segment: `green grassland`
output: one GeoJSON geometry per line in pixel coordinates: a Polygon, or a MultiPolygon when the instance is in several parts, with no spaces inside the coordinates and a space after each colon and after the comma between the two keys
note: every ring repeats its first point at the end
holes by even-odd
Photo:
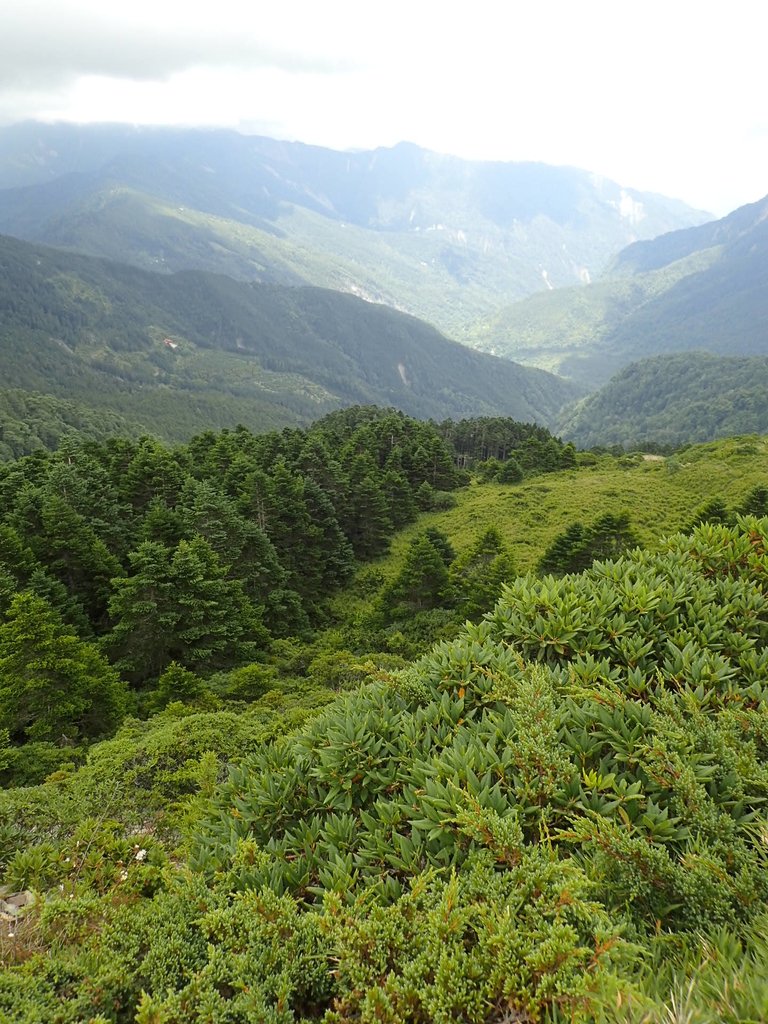
{"type": "Polygon", "coordinates": [[[607,454],[596,458],[594,465],[536,476],[512,486],[493,483],[475,483],[456,493],[455,507],[426,514],[395,537],[389,555],[378,564],[386,576],[395,572],[413,536],[431,525],[445,532],[459,555],[487,528],[496,525],[512,553],[519,573],[533,569],[549,544],[571,521],[591,522],[603,513],[629,512],[631,522],[645,547],[657,548],[662,538],[688,524],[697,508],[716,497],[722,497],[728,507],[736,505],[750,489],[768,481],[768,437],[744,436],[695,446],[668,458],[638,455],[618,458],[607,454]]]}

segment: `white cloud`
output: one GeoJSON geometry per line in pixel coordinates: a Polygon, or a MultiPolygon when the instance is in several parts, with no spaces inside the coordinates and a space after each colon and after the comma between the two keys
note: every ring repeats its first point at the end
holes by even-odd
{"type": "Polygon", "coordinates": [[[97,0],[29,0],[15,12],[0,13],[0,118],[6,121],[34,116],[80,120],[224,124],[336,147],[373,147],[407,139],[438,150],[476,158],[537,160],[581,166],[633,186],[672,194],[719,213],[768,192],[768,129],[763,111],[763,43],[747,0],[733,0],[727,7],[710,3],[610,0],[548,0],[475,0],[471,5],[391,0],[385,6],[340,0],[264,3],[221,0],[209,6],[142,0],[118,8],[97,0]]]}

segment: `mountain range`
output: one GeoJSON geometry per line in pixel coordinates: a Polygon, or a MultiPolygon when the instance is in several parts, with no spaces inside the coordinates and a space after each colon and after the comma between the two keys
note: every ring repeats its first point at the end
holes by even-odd
{"type": "Polygon", "coordinates": [[[626,189],[583,170],[532,163],[474,162],[433,153],[407,143],[365,152],[347,153],[225,131],[27,123],[0,129],[0,231],[20,238],[120,260],[150,270],[202,269],[269,283],[314,285],[357,294],[423,318],[460,340],[469,325],[490,311],[537,291],[589,281],[628,243],[706,221],[707,215],[672,199],[626,189]]]}
{"type": "Polygon", "coordinates": [[[767,428],[761,413],[768,355],[768,197],[714,221],[672,199],[634,192],[574,168],[464,161],[405,144],[368,152],[346,153],[225,131],[29,124],[0,129],[0,230],[15,237],[0,238],[0,370],[6,390],[0,398],[0,426],[6,451],[75,425],[92,434],[100,414],[112,429],[182,440],[198,429],[243,424],[257,430],[308,421],[338,406],[358,403],[392,405],[424,418],[501,415],[540,422],[583,444],[677,443],[767,428]],[[23,407],[34,440],[17,427],[23,407]]]}
{"type": "Polygon", "coordinates": [[[316,288],[242,282],[203,271],[162,274],[0,236],[0,376],[5,386],[76,402],[85,410],[101,409],[133,425],[133,432],[150,431],[177,441],[209,427],[234,427],[237,423],[260,430],[309,421],[345,404],[391,405],[423,417],[506,415],[525,421],[552,422],[562,405],[579,394],[579,388],[558,377],[478,352],[443,337],[435,328],[404,313],[348,295],[316,288]]]}
{"type": "Polygon", "coordinates": [[[631,245],[618,254],[602,279],[589,285],[534,296],[494,315],[475,327],[474,340],[480,348],[563,374],[594,390],[628,364],[652,356],[698,350],[721,356],[768,356],[768,197],[739,209],[719,220],[631,245]]]}

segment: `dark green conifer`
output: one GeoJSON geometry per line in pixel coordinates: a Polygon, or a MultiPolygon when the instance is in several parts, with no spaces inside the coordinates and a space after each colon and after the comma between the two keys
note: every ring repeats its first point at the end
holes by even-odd
{"type": "Polygon", "coordinates": [[[128,557],[134,573],[113,580],[114,592],[108,608],[115,623],[107,645],[119,668],[135,683],[157,677],[173,660],[193,671],[207,671],[232,665],[255,655],[265,642],[267,635],[257,612],[245,596],[240,581],[226,578],[226,571],[210,546],[203,538],[196,537],[189,541],[182,540],[174,550],[153,542],[145,542],[128,557]]]}
{"type": "Polygon", "coordinates": [[[104,734],[115,728],[124,712],[125,690],[115,671],[93,645],[80,640],[71,628],[63,624],[54,610],[43,599],[31,594],[19,594],[13,599],[0,628],[0,728],[6,728],[14,741],[74,739],[79,736],[92,737],[104,734]]]}

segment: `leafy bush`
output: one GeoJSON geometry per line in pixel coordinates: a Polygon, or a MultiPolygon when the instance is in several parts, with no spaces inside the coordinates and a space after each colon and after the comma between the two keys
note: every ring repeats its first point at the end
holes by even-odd
{"type": "MultiPolygon", "coordinates": [[[[687,1005],[690,1020],[706,1019],[707,999],[724,1020],[763,1019],[766,993],[761,936],[768,907],[765,801],[768,790],[768,570],[768,521],[745,516],[733,526],[709,523],[670,539],[659,552],[638,551],[562,578],[517,577],[507,585],[492,612],[393,677],[348,692],[292,732],[265,724],[261,741],[216,784],[215,764],[201,756],[190,767],[205,784],[186,822],[189,856],[184,870],[163,869],[136,910],[116,905],[114,864],[126,838],[106,825],[97,831],[106,854],[88,877],[89,890],[104,900],[101,932],[52,962],[34,954],[0,990],[0,1009],[23,978],[26,1007],[63,1005],[62,1022],[100,1014],[112,1020],[165,1024],[241,1021],[420,1024],[500,1024],[513,1021],[661,1020],[687,1005]],[[689,986],[701,974],[701,996],[689,986]]],[[[17,883],[65,884],[62,841],[45,840],[10,863],[17,883]]],[[[180,724],[205,721],[177,705],[180,724]]]]}

